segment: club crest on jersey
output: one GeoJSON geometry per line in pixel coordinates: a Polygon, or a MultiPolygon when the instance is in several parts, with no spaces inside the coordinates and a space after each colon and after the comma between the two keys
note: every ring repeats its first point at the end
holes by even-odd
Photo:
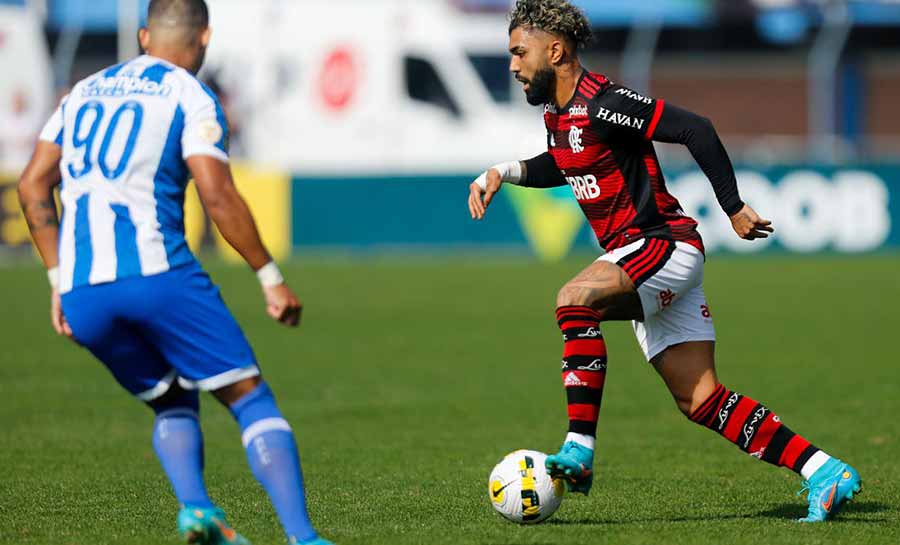
{"type": "Polygon", "coordinates": [[[568,137],[570,147],[573,153],[579,153],[585,150],[582,144],[582,138],[583,130],[577,126],[573,125],[570,129],[568,137]]]}
{"type": "Polygon", "coordinates": [[[580,104],[576,104],[569,108],[568,113],[570,117],[588,117],[588,110],[586,104],[580,104]]]}
{"type": "Polygon", "coordinates": [[[647,104],[652,104],[652,99],[625,88],[622,88],[618,90],[617,89],[616,94],[623,95],[633,100],[647,104]]]}
{"type": "Polygon", "coordinates": [[[645,120],[637,118],[616,112],[601,107],[596,117],[608,122],[636,129],[642,130],[645,122],[645,120]]]}

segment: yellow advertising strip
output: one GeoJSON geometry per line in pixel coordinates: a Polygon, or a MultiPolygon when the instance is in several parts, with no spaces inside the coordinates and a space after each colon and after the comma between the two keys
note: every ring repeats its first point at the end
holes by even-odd
{"type": "MultiPolygon", "coordinates": [[[[274,258],[280,260],[287,258],[291,254],[290,185],[290,178],[287,174],[264,170],[242,163],[232,164],[232,170],[237,188],[246,201],[254,216],[263,241],[274,258]]],[[[186,237],[193,252],[197,253],[202,245],[208,221],[203,209],[195,187],[191,184],[186,195],[185,204],[185,219],[186,237]]],[[[218,253],[228,262],[242,262],[240,255],[230,247],[214,225],[209,225],[218,253]]]]}
{"type": "MultiPolygon", "coordinates": [[[[253,213],[262,238],[273,257],[279,261],[290,256],[291,246],[290,177],[286,174],[258,169],[246,164],[239,163],[232,165],[236,185],[253,213]]],[[[205,214],[193,182],[188,188],[185,197],[185,234],[192,251],[196,254],[200,251],[210,232],[217,252],[228,261],[243,262],[238,253],[231,248],[205,214]]],[[[16,176],[0,175],[0,246],[14,247],[30,245],[31,240],[29,231],[18,201],[16,176]]]]}
{"type": "Polygon", "coordinates": [[[31,240],[30,233],[19,203],[17,191],[17,178],[12,176],[0,175],[0,244],[13,247],[28,244],[31,240]]]}

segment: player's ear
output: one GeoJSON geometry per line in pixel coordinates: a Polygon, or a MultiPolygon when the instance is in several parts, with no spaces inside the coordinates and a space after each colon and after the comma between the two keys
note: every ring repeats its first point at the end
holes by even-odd
{"type": "Polygon", "coordinates": [[[562,62],[565,56],[565,45],[561,40],[555,39],[550,42],[549,47],[549,58],[550,64],[554,65],[562,62]]]}
{"type": "Polygon", "coordinates": [[[138,34],[138,39],[142,50],[146,52],[148,50],[150,43],[150,31],[145,27],[139,29],[138,34]]]}
{"type": "Polygon", "coordinates": [[[211,39],[212,31],[211,27],[207,27],[201,34],[200,39],[200,43],[202,47],[206,48],[209,44],[211,39]]]}

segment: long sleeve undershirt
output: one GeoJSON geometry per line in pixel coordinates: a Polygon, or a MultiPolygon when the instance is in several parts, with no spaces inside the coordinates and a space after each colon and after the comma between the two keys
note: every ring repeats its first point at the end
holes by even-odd
{"type": "MultiPolygon", "coordinates": [[[[712,124],[708,119],[673,105],[665,104],[661,117],[651,137],[656,141],[681,144],[686,146],[701,169],[710,181],[721,208],[730,216],[738,212],[744,205],[739,195],[734,169],[729,157],[712,124]]],[[[548,151],[525,161],[525,177],[519,184],[526,187],[545,188],[566,185],[567,181],[558,168],[552,156],[548,151]]]]}

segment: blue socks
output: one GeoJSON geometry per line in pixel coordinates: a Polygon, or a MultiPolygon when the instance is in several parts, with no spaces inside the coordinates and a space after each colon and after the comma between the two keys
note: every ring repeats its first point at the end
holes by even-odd
{"type": "Polygon", "coordinates": [[[176,497],[181,504],[192,507],[207,508],[214,507],[208,495],[203,478],[203,443],[196,405],[164,410],[158,413],[154,424],[153,445],[157,455],[174,489],[176,497]]]}
{"type": "Polygon", "coordinates": [[[230,408],[242,431],[242,440],[252,472],[267,492],[286,533],[290,543],[302,543],[316,539],[317,535],[308,517],[306,506],[303,479],[298,453],[291,428],[278,409],[273,395],[267,384],[262,382],[252,391],[233,404],[230,408]]]}

